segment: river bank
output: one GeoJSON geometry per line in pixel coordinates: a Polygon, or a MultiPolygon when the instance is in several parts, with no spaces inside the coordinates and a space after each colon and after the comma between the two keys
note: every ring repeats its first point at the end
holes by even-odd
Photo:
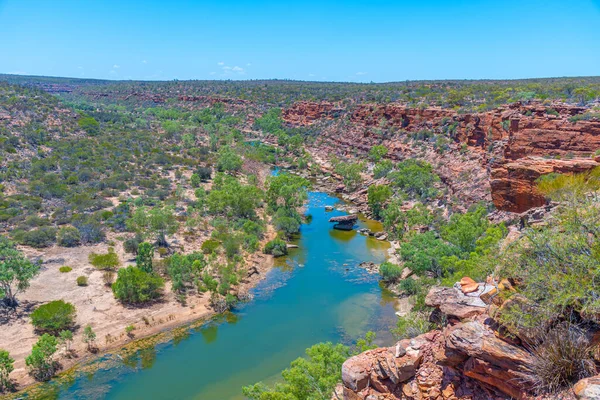
{"type": "MultiPolygon", "coordinates": [[[[330,216],[343,215],[342,211],[325,212],[325,206],[338,204],[339,200],[324,193],[310,193],[306,212],[313,217],[302,226],[302,233],[295,242],[300,248],[290,250],[289,256],[278,259],[276,266],[252,291],[255,300],[235,308],[227,320],[204,320],[191,329],[181,329],[184,333],[175,340],[159,341],[154,345],[123,361],[112,355],[107,356],[110,362],[106,367],[94,368],[90,372],[73,374],[61,385],[54,383],[50,387],[59,387],[57,398],[116,399],[144,398],[241,399],[240,387],[260,380],[270,382],[309,346],[322,341],[342,342],[350,344],[368,330],[378,331],[378,344],[390,343],[389,328],[395,321],[395,299],[379,286],[378,276],[370,275],[358,265],[363,261],[382,262],[387,256],[389,244],[357,233],[333,230],[328,220],[330,216]]],[[[132,346],[132,351],[144,345],[142,340],[139,346],[132,346]]],[[[84,365],[80,370],[85,371],[88,367],[84,365]]],[[[359,226],[366,226],[360,220],[359,226]]]]}

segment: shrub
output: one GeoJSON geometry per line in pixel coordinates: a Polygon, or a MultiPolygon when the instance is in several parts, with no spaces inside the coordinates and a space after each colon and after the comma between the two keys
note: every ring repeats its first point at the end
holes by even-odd
{"type": "Polygon", "coordinates": [[[409,339],[428,332],[433,328],[433,324],[429,320],[428,313],[422,312],[415,312],[413,311],[403,317],[399,317],[396,328],[392,328],[392,332],[401,339],[409,339]]]}
{"type": "Polygon", "coordinates": [[[109,247],[108,253],[104,254],[91,253],[88,258],[90,263],[97,268],[101,270],[111,270],[117,267],[120,263],[118,256],[114,251],[113,247],[109,247]]]}
{"type": "Polygon", "coordinates": [[[591,348],[583,330],[578,327],[566,324],[562,324],[558,327],[545,333],[540,339],[541,343],[532,347],[531,354],[534,362],[528,366],[528,371],[524,373],[524,380],[538,393],[555,393],[581,379],[597,374],[595,363],[591,353],[591,348]]]}
{"type": "Polygon", "coordinates": [[[219,247],[220,243],[218,240],[213,239],[209,239],[205,241],[201,244],[201,249],[204,254],[210,254],[214,252],[219,247]]]}
{"type": "Polygon", "coordinates": [[[397,165],[396,171],[389,173],[388,176],[393,185],[399,188],[408,195],[412,197],[419,197],[423,199],[430,198],[436,196],[437,190],[433,187],[435,183],[439,181],[439,177],[433,172],[433,168],[430,164],[419,160],[409,159],[402,162],[397,165]]]}
{"type": "Polygon", "coordinates": [[[402,268],[395,264],[389,262],[385,262],[380,265],[379,272],[383,280],[387,282],[392,282],[397,280],[400,276],[402,272],[402,268]]]}
{"type": "Polygon", "coordinates": [[[78,286],[87,286],[88,284],[88,278],[85,276],[79,276],[76,278],[76,282],[78,286]]]}
{"type": "Polygon", "coordinates": [[[3,391],[12,389],[13,386],[9,376],[14,369],[14,360],[6,350],[0,349],[0,393],[3,391]]]}
{"type": "Polygon", "coordinates": [[[62,300],[56,300],[40,306],[31,314],[32,325],[40,332],[46,332],[56,334],[63,330],[71,329],[75,322],[76,311],[73,304],[65,302],[62,300]]]}
{"type": "Polygon", "coordinates": [[[398,289],[403,292],[409,295],[415,295],[419,292],[421,288],[419,283],[415,280],[413,278],[409,277],[409,278],[401,280],[398,286],[398,289]]]}
{"type": "Polygon", "coordinates": [[[25,361],[27,366],[30,370],[31,375],[36,379],[41,381],[45,381],[51,378],[57,367],[56,363],[53,359],[53,356],[57,350],[58,340],[53,336],[45,333],[33,346],[31,354],[26,357],[25,361]]]}
{"type": "Polygon", "coordinates": [[[153,272],[153,267],[152,263],[154,252],[154,246],[147,242],[143,242],[139,244],[137,253],[136,262],[137,267],[147,272],[153,272]]]}
{"type": "Polygon", "coordinates": [[[86,344],[88,351],[92,351],[94,348],[94,346],[96,338],[96,334],[93,330],[91,326],[89,324],[84,328],[82,340],[86,344]]]}
{"type": "Polygon", "coordinates": [[[59,269],[60,272],[63,273],[67,273],[73,270],[72,269],[72,268],[68,266],[61,266],[59,269]]]}
{"type": "Polygon", "coordinates": [[[266,254],[270,254],[275,257],[279,257],[288,254],[287,245],[283,240],[279,239],[275,239],[268,242],[265,246],[263,252],[266,254]]]}
{"type": "Polygon", "coordinates": [[[164,281],[157,275],[153,273],[148,273],[136,267],[121,268],[118,272],[117,279],[112,287],[113,292],[116,298],[124,303],[139,304],[145,303],[159,298],[162,294],[162,290],[164,286],[164,281]]]}
{"type": "Polygon", "coordinates": [[[139,245],[143,242],[142,238],[138,235],[134,236],[136,237],[126,239],[123,244],[124,250],[127,253],[137,255],[139,245]]]}
{"type": "Polygon", "coordinates": [[[112,284],[114,281],[114,275],[115,275],[114,271],[106,270],[108,271],[104,271],[103,276],[103,280],[106,286],[112,286],[112,284]]]}
{"type": "Polygon", "coordinates": [[[56,237],[56,228],[46,226],[23,233],[21,240],[21,244],[37,248],[41,248],[50,246],[55,243],[56,237]]]}
{"type": "Polygon", "coordinates": [[[57,245],[65,247],[75,247],[81,244],[81,237],[79,231],[74,227],[70,226],[66,226],[59,229],[57,233],[57,245]]]}

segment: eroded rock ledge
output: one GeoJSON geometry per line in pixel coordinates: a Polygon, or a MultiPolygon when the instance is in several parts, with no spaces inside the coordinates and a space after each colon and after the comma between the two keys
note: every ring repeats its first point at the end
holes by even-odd
{"type": "MultiPolygon", "coordinates": [[[[453,288],[433,287],[427,297],[427,304],[435,307],[448,317],[448,324],[441,330],[432,331],[412,339],[400,340],[395,346],[370,350],[348,359],[342,366],[343,394],[345,400],[358,400],[429,399],[466,400],[501,399],[557,399],[555,395],[534,397],[522,375],[532,363],[532,355],[515,341],[503,337],[494,319],[487,314],[488,304],[493,304],[496,287],[480,283],[475,292],[465,293],[458,286],[453,288]]],[[[581,380],[560,399],[600,399],[600,376],[581,380]]]]}

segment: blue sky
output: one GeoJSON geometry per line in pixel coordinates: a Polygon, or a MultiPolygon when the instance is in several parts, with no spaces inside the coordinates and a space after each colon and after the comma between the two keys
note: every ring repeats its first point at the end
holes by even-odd
{"type": "Polygon", "coordinates": [[[339,81],[377,82],[422,79],[476,79],[600,75],[600,0],[472,0],[436,1],[432,0],[396,1],[286,1],[98,0],[0,0],[0,73],[119,79],[257,79],[268,78],[339,81]]]}

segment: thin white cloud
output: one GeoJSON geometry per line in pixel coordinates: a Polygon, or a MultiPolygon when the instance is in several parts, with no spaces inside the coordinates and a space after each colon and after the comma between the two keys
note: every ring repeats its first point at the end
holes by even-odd
{"type": "Polygon", "coordinates": [[[308,76],[311,77],[315,77],[316,75],[312,73],[309,73],[308,76]]]}
{"type": "Polygon", "coordinates": [[[143,64],[147,64],[149,62],[147,60],[143,60],[142,62],[143,64]]]}
{"type": "Polygon", "coordinates": [[[221,61],[222,62],[218,62],[217,65],[221,66],[225,65],[225,63],[221,61]]]}
{"type": "Polygon", "coordinates": [[[355,76],[356,75],[359,76],[363,76],[369,74],[366,72],[356,72],[355,76]]]}
{"type": "Polygon", "coordinates": [[[114,64],[112,68],[115,69],[119,69],[120,67],[120,65],[116,64],[114,64]]]}
{"type": "Polygon", "coordinates": [[[239,66],[232,66],[226,65],[223,63],[219,63],[217,64],[221,67],[222,73],[219,75],[223,77],[235,75],[245,75],[246,72],[245,69],[239,66]]]}
{"type": "Polygon", "coordinates": [[[247,63],[246,66],[248,66],[248,67],[252,65],[251,63],[247,63]]]}

